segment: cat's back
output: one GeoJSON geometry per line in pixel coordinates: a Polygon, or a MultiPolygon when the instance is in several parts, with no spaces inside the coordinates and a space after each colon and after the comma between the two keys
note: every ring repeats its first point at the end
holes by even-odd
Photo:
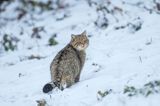
{"type": "Polygon", "coordinates": [[[77,72],[80,68],[80,61],[78,57],[77,57],[78,55],[74,48],[70,45],[69,44],[59,52],[58,53],[53,60],[50,66],[51,73],[55,74],[54,72],[66,71],[77,70],[77,72]]]}
{"type": "Polygon", "coordinates": [[[63,64],[65,62],[69,62],[69,63],[73,61],[73,60],[77,60],[77,54],[75,50],[73,48],[73,46],[72,48],[69,44],[60,51],[58,53],[53,60],[50,66],[51,69],[52,67],[52,66],[57,64],[58,65],[63,64]]]}

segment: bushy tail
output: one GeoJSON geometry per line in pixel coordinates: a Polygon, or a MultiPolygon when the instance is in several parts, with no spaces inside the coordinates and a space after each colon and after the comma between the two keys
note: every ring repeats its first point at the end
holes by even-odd
{"type": "Polygon", "coordinates": [[[51,90],[52,92],[52,88],[53,89],[57,86],[52,82],[45,84],[43,88],[43,92],[46,93],[50,92],[51,90]]]}

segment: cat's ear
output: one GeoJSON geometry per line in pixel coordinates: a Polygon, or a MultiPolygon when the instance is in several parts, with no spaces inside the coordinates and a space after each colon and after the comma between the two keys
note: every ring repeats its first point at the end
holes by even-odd
{"type": "Polygon", "coordinates": [[[85,31],[81,33],[81,35],[85,35],[86,37],[86,29],[85,31]]]}
{"type": "Polygon", "coordinates": [[[73,38],[77,37],[73,34],[71,34],[71,39],[75,39],[73,38]]]}

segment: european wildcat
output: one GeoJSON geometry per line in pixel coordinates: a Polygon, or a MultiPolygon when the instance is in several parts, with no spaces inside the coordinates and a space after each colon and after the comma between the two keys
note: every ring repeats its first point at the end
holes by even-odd
{"type": "Polygon", "coordinates": [[[57,87],[62,90],[69,87],[75,83],[78,82],[80,77],[81,71],[83,67],[85,60],[86,55],[85,50],[88,46],[89,45],[89,41],[86,35],[86,31],[83,32],[83,33],[76,35],[71,34],[71,39],[70,43],[57,54],[53,60],[50,66],[51,76],[51,82],[46,84],[43,89],[44,94],[45,93],[48,93],[50,91],[54,88],[57,87]]]}

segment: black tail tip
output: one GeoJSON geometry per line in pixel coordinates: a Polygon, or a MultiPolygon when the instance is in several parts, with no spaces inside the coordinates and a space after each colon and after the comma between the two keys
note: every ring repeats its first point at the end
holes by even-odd
{"type": "Polygon", "coordinates": [[[51,90],[52,92],[53,86],[50,84],[46,84],[43,88],[43,92],[46,93],[50,92],[51,90]]]}

